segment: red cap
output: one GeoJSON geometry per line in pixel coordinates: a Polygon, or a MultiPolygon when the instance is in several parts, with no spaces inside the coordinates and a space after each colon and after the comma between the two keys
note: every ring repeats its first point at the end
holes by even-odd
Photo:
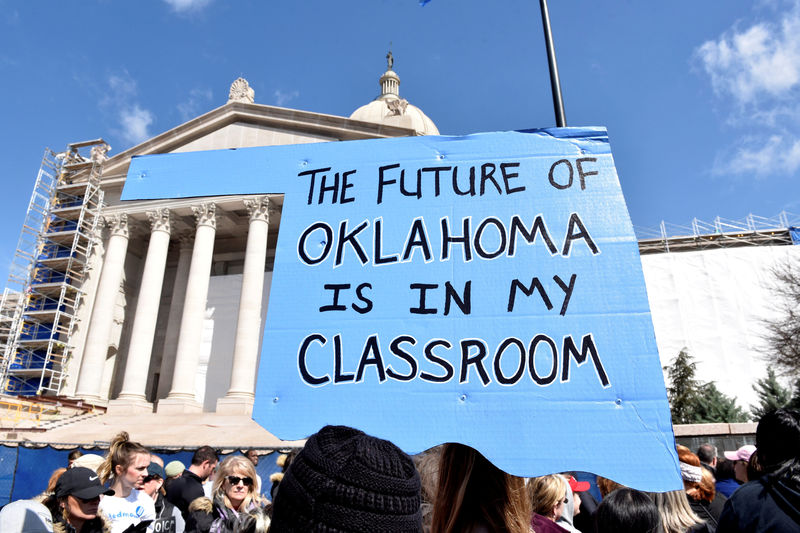
{"type": "Polygon", "coordinates": [[[569,481],[569,485],[572,492],[582,492],[590,490],[590,483],[585,481],[580,481],[576,480],[573,476],[570,476],[569,481]]]}

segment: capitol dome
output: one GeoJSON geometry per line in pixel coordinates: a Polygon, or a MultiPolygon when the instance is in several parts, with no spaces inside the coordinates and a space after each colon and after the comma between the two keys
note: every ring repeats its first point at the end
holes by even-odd
{"type": "Polygon", "coordinates": [[[393,60],[391,52],[387,55],[388,69],[380,78],[381,94],[373,101],[359,108],[350,115],[351,119],[412,129],[419,135],[439,135],[439,131],[433,121],[418,108],[399,96],[399,88],[400,80],[397,74],[392,70],[393,60]]]}

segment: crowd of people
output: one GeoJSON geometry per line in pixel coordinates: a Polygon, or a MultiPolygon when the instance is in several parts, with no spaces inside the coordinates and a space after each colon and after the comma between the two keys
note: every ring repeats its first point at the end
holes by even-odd
{"type": "Polygon", "coordinates": [[[55,470],[40,497],[10,503],[0,510],[0,533],[272,533],[338,532],[391,533],[665,533],[800,532],[800,412],[781,408],[764,416],[757,425],[756,444],[719,454],[712,444],[701,445],[695,453],[683,446],[676,447],[684,490],[648,494],[598,476],[599,502],[589,493],[590,483],[578,480],[569,472],[524,479],[505,473],[468,445],[447,443],[412,459],[392,443],[344,426],[326,426],[309,438],[301,450],[279,458],[282,471],[271,476],[269,491],[257,474],[258,452],[246,449],[221,461],[215,449],[205,446],[195,450],[188,468],[178,461],[166,463],[122,432],[113,440],[106,455],[70,453],[68,467],[55,470]]]}

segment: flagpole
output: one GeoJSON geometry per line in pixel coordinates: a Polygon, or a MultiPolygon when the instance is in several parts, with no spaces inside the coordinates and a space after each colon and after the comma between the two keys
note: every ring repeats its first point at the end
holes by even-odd
{"type": "Polygon", "coordinates": [[[566,121],[559,76],[550,24],[549,13],[547,5],[547,0],[540,0],[540,5],[549,67],[551,86],[556,122],[556,127],[566,127],[566,121]]]}

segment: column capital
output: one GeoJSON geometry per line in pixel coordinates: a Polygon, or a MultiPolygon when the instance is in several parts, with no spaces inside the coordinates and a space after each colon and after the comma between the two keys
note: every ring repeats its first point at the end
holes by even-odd
{"type": "Polygon", "coordinates": [[[191,206],[192,211],[198,226],[208,226],[216,229],[216,204],[212,203],[202,203],[202,204],[191,206]]]}
{"type": "Polygon", "coordinates": [[[269,197],[265,196],[261,196],[243,200],[244,205],[248,213],[250,222],[257,221],[264,221],[269,223],[269,217],[272,211],[269,197]]]}
{"type": "Polygon", "coordinates": [[[103,215],[103,221],[110,229],[112,235],[121,236],[127,238],[130,236],[130,228],[128,222],[128,218],[126,213],[118,213],[120,214],[108,215],[103,215]]]}
{"type": "Polygon", "coordinates": [[[146,215],[151,225],[151,232],[160,231],[165,232],[169,235],[171,228],[171,219],[170,210],[167,208],[160,208],[155,210],[147,211],[146,215]]]}

